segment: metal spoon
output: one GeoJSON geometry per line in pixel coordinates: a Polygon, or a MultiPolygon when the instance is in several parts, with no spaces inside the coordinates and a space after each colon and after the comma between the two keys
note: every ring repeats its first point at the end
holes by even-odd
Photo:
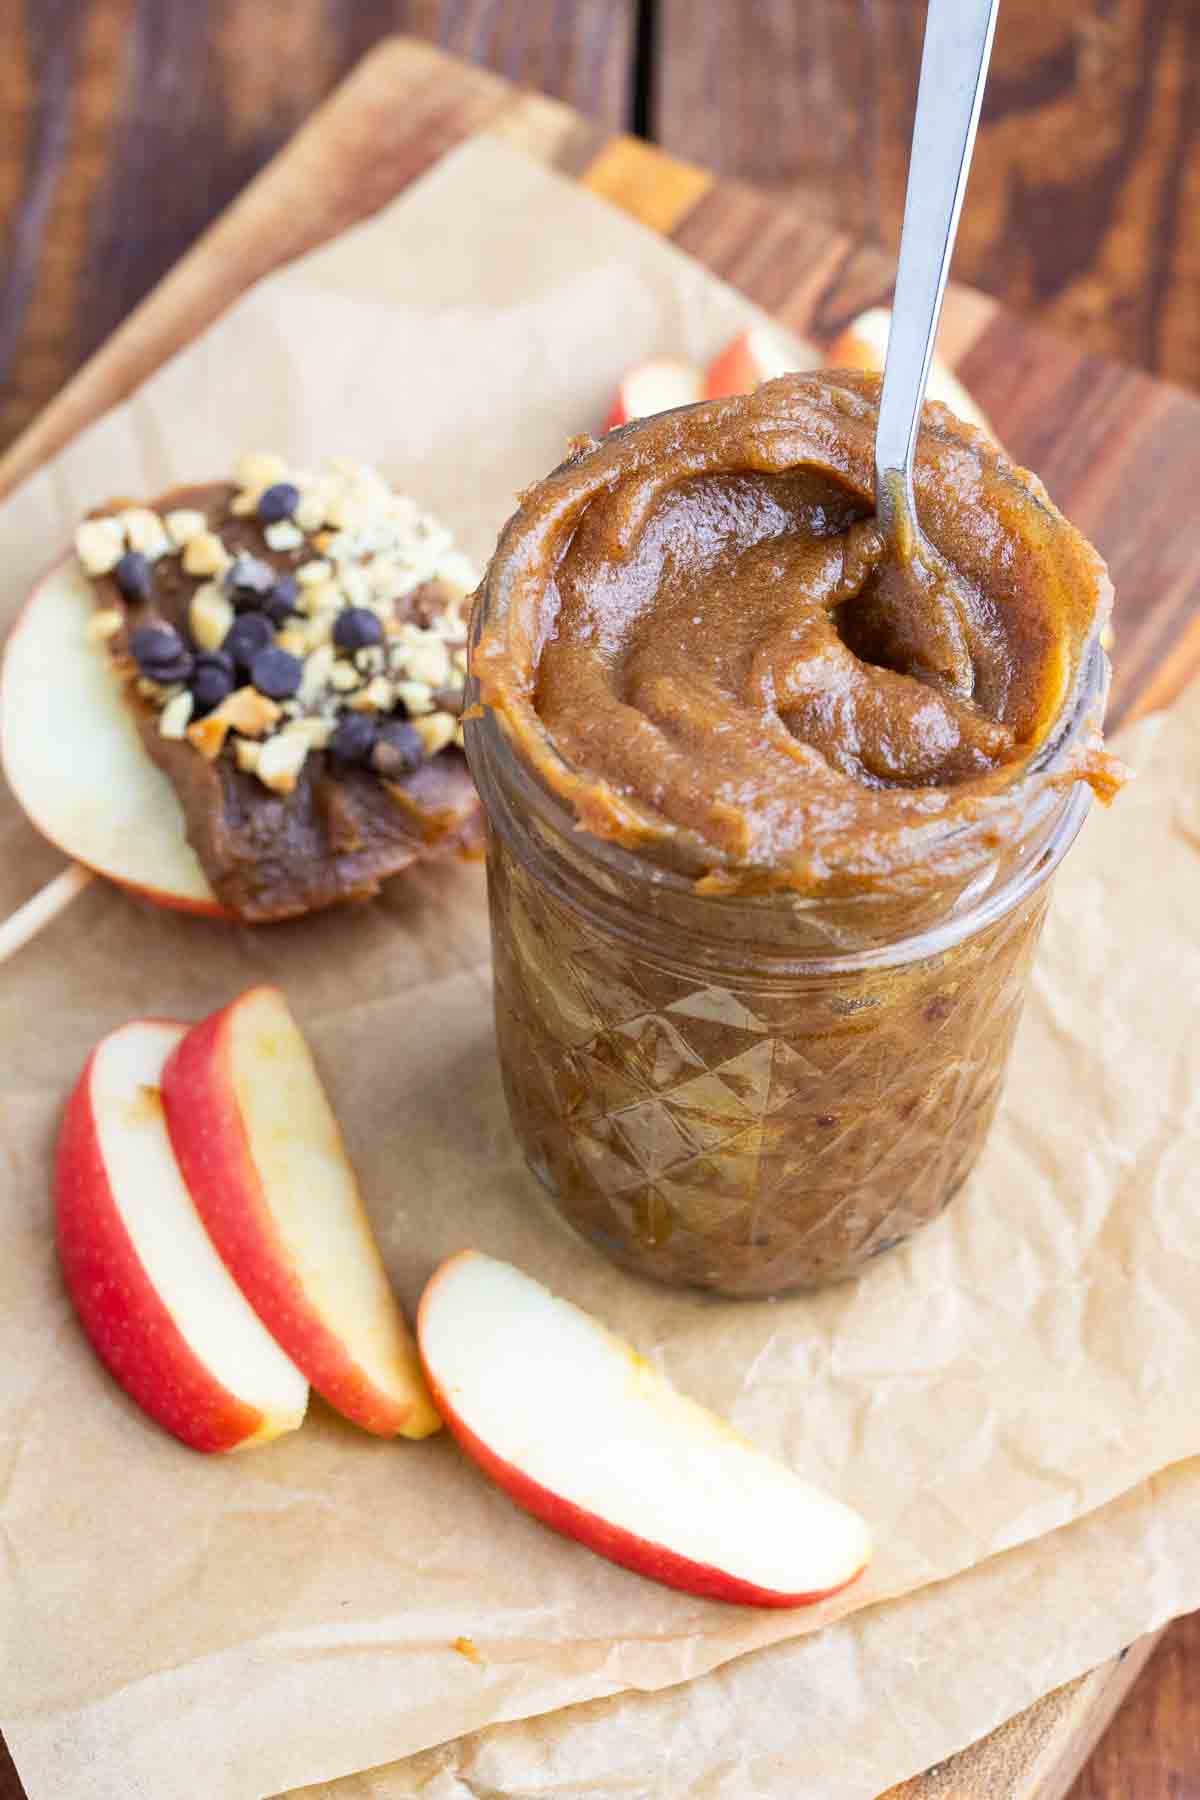
{"type": "Polygon", "coordinates": [[[891,325],[875,441],[876,512],[880,525],[901,555],[910,557],[916,528],[911,470],[918,425],[969,170],[991,51],[999,0],[929,0],[891,325]]]}

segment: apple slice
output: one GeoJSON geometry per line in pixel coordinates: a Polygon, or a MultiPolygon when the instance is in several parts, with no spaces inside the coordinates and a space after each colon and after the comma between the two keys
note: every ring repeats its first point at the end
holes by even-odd
{"type": "Polygon", "coordinates": [[[815,347],[806,343],[793,344],[767,324],[757,324],[737,335],[710,364],[705,378],[704,395],[709,399],[751,392],[763,382],[789,372],[810,370],[821,366],[821,358],[815,347]]]}
{"type": "Polygon", "coordinates": [[[225,918],[186,835],[183,813],[168,778],[148,758],[116,677],[103,654],[85,635],[96,608],[89,582],[71,556],[47,571],[32,592],[9,637],[0,678],[0,758],[13,793],[35,827],[70,857],[160,905],[225,918]]]}
{"type": "Polygon", "coordinates": [[[56,1170],[57,1240],[65,1280],[82,1324],[102,1360],[130,1396],[156,1421],[193,1449],[212,1452],[254,1445],[299,1427],[305,1415],[309,1385],[258,1320],[211,1244],[179,1172],[164,1123],[160,1092],[163,1066],[188,1029],[181,1024],[143,1019],[113,1032],[93,1051],[68,1105],[58,1143],[56,1170]]]}
{"type": "Polygon", "coordinates": [[[681,358],[659,357],[649,359],[630,368],[622,378],[603,428],[605,432],[636,419],[699,401],[704,393],[702,373],[696,366],[681,358]]]}
{"type": "MultiPolygon", "coordinates": [[[[829,367],[848,367],[883,373],[892,316],[889,309],[878,307],[869,309],[857,317],[831,346],[826,361],[829,367]]],[[[935,353],[930,369],[926,397],[944,404],[963,421],[974,426],[995,440],[995,432],[989,420],[959,379],[935,353]]]]}
{"type": "Polygon", "coordinates": [[[185,1180],[216,1248],[259,1317],[325,1399],[354,1423],[381,1436],[423,1437],[441,1426],[420,1371],[416,1348],[383,1266],[355,1175],[309,1049],[278,988],[258,986],[188,1031],[165,1067],[162,1086],[168,1130],[185,1180]]]}
{"type": "Polygon", "coordinates": [[[739,1436],[728,1424],[679,1392],[627,1344],[511,1265],[468,1250],[441,1264],[423,1293],[418,1316],[418,1343],[435,1401],[459,1445],[519,1504],[548,1525],[618,1563],[673,1587],[715,1599],[769,1607],[791,1607],[822,1599],[850,1583],[865,1568],[871,1549],[869,1530],[859,1515],[815,1489],[739,1436]]]}

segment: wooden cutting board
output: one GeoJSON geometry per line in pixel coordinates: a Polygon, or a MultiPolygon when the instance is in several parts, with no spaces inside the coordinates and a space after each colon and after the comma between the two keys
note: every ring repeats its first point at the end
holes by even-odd
{"type": "MultiPolygon", "coordinates": [[[[10,489],[205,327],[255,280],[381,207],[464,137],[485,128],[580,182],[673,240],[793,328],[827,343],[858,310],[889,297],[892,266],[879,252],[854,245],[825,225],[627,137],[613,137],[565,107],[412,41],[398,38],[378,47],[0,460],[0,494],[10,489]]],[[[1126,720],[1172,699],[1200,664],[1200,511],[1194,504],[1195,471],[1200,468],[1200,403],[1176,389],[1052,339],[970,289],[950,287],[941,342],[1017,458],[1039,470],[1055,500],[1106,554],[1118,593],[1112,716],[1126,720]]],[[[1044,1700],[972,1749],[890,1793],[892,1800],[1060,1800],[1154,1645],[1150,1639],[1044,1700]]],[[[22,1789],[0,1765],[0,1800],[20,1800],[22,1789]]]]}

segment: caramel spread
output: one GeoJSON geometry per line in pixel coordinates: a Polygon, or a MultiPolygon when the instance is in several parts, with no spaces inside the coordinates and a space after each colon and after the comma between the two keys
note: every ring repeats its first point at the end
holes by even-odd
{"type": "Polygon", "coordinates": [[[1055,508],[1038,480],[938,404],[926,407],[914,481],[919,527],[903,553],[886,541],[874,518],[873,443],[879,385],[874,375],[827,371],[773,381],[749,396],[709,402],[639,422],[583,447],[527,496],[502,537],[493,568],[493,607],[472,661],[483,703],[495,709],[520,757],[574,809],[581,825],[720,890],[783,887],[828,895],[909,890],[988,855],[1015,819],[1029,780],[1088,781],[1102,794],[1117,778],[1093,727],[1065,760],[1047,755],[1110,607],[1111,591],[1101,558],[1055,508]]]}

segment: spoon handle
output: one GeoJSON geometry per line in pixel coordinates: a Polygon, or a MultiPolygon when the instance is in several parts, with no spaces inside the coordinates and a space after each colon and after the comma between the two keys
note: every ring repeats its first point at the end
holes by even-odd
{"type": "Polygon", "coordinates": [[[999,0],[929,0],[895,291],[875,445],[877,517],[890,537],[913,519],[912,462],[917,429],[973,149],[989,61],[999,0]]]}

